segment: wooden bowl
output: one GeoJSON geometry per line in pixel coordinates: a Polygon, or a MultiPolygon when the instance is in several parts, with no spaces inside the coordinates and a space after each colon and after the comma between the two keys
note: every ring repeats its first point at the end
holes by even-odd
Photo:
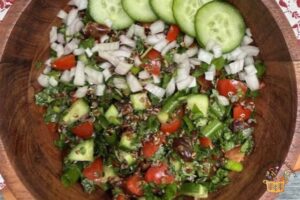
{"type": "MultiPolygon", "coordinates": [[[[43,122],[42,116],[34,104],[33,97],[37,89],[36,77],[39,72],[33,67],[36,61],[46,58],[48,53],[48,35],[51,25],[55,22],[58,11],[66,5],[67,0],[18,0],[0,27],[0,34],[2,38],[0,46],[0,56],[2,55],[0,66],[0,158],[0,170],[7,181],[7,184],[17,199],[47,199],[51,200],[70,199],[74,200],[81,199],[110,199],[100,191],[90,196],[84,193],[81,188],[77,186],[67,189],[62,186],[59,179],[61,172],[61,156],[59,152],[53,145],[53,139],[57,136],[50,133],[43,122]]],[[[235,200],[240,199],[246,200],[263,199],[272,199],[274,196],[266,192],[266,188],[263,182],[268,167],[282,166],[285,161],[292,166],[300,152],[296,144],[300,143],[300,114],[297,102],[297,94],[300,94],[296,86],[300,84],[300,51],[295,38],[287,21],[274,0],[253,0],[249,1],[231,0],[240,9],[253,33],[256,43],[261,50],[261,56],[268,66],[267,74],[264,80],[266,84],[257,103],[257,117],[258,123],[255,134],[256,147],[253,153],[245,162],[245,170],[241,173],[234,174],[230,185],[211,195],[211,199],[235,200]]]]}

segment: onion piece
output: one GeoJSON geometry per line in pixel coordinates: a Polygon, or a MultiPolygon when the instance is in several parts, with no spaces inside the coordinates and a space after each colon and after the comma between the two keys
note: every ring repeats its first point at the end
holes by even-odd
{"type": "Polygon", "coordinates": [[[120,39],[121,44],[126,45],[130,47],[135,48],[136,46],[136,42],[133,40],[124,35],[122,35],[121,34],[120,39]]]}
{"type": "Polygon", "coordinates": [[[162,98],[164,97],[165,93],[165,89],[162,88],[151,83],[149,83],[145,86],[145,90],[146,90],[155,96],[161,99],[162,98]]]}
{"type": "Polygon", "coordinates": [[[88,5],[88,1],[86,0],[72,0],[72,5],[76,6],[78,9],[78,10],[82,10],[86,9],[88,5]]]}
{"type": "Polygon", "coordinates": [[[154,45],[155,45],[163,39],[164,39],[167,37],[163,34],[159,34],[155,35],[151,35],[146,38],[145,42],[148,44],[153,46],[154,45]]]}
{"type": "Polygon", "coordinates": [[[163,52],[162,51],[168,44],[168,40],[164,39],[160,40],[157,44],[154,45],[153,49],[154,49],[159,52],[163,52]]]}
{"type": "Polygon", "coordinates": [[[162,81],[161,80],[159,76],[153,75],[152,74],[153,79],[153,83],[158,84],[162,81]]]}
{"type": "Polygon", "coordinates": [[[126,34],[126,35],[128,38],[132,38],[134,36],[135,30],[135,25],[133,25],[135,24],[131,25],[126,34]]]}
{"type": "Polygon", "coordinates": [[[69,26],[70,26],[77,17],[78,15],[78,10],[76,9],[72,9],[68,14],[66,21],[66,25],[69,26]]]}
{"type": "Polygon", "coordinates": [[[241,50],[246,53],[247,56],[254,56],[252,57],[258,56],[258,55],[260,51],[258,48],[258,47],[247,45],[248,46],[243,46],[242,45],[241,50]]]}
{"type": "Polygon", "coordinates": [[[46,66],[43,71],[44,74],[46,75],[50,73],[52,68],[50,67],[52,66],[46,66]]]}
{"type": "Polygon", "coordinates": [[[172,49],[176,48],[177,47],[177,43],[178,42],[174,41],[170,43],[165,47],[163,49],[161,53],[163,57],[164,56],[172,49]]]}
{"type": "Polygon", "coordinates": [[[134,64],[135,66],[139,66],[142,65],[142,61],[140,60],[139,56],[135,56],[134,60],[134,64]]]}
{"type": "Polygon", "coordinates": [[[126,78],[122,78],[118,77],[116,78],[114,78],[113,81],[114,86],[118,89],[126,89],[128,88],[127,83],[125,79],[126,78]]]}
{"type": "Polygon", "coordinates": [[[258,90],[259,88],[259,81],[256,74],[251,74],[253,75],[249,75],[245,76],[245,80],[249,89],[252,91],[258,90]]]}
{"type": "Polygon", "coordinates": [[[228,106],[230,103],[228,99],[229,98],[227,98],[224,96],[219,95],[217,96],[218,102],[219,104],[223,106],[228,106]]]}
{"type": "Polygon", "coordinates": [[[152,35],[163,32],[165,28],[165,23],[163,21],[159,20],[155,22],[150,25],[150,28],[151,34],[154,34],[152,35]]]}
{"type": "Polygon", "coordinates": [[[252,43],[253,41],[253,39],[247,35],[245,36],[244,37],[242,43],[242,45],[248,45],[252,43]]]}
{"type": "Polygon", "coordinates": [[[136,77],[130,73],[126,76],[127,83],[131,91],[131,92],[135,93],[136,92],[142,91],[143,89],[142,85],[140,83],[136,77]]]}
{"type": "Polygon", "coordinates": [[[85,83],[85,68],[84,64],[80,61],[78,61],[77,64],[75,72],[74,85],[81,86],[83,86],[85,83]]]}
{"type": "Polygon", "coordinates": [[[247,28],[246,31],[247,36],[252,37],[252,34],[250,28],[247,28]]]}
{"type": "Polygon", "coordinates": [[[52,26],[49,36],[50,38],[50,43],[52,43],[56,41],[58,37],[57,32],[57,27],[56,26],[52,26]]]}
{"type": "Polygon", "coordinates": [[[245,64],[246,65],[250,65],[255,63],[254,58],[250,56],[249,56],[244,59],[245,61],[244,60],[245,64]]]}
{"type": "Polygon", "coordinates": [[[88,91],[88,87],[86,86],[82,87],[79,87],[76,91],[74,95],[74,97],[78,98],[82,98],[85,97],[88,91]]]}
{"type": "Polygon", "coordinates": [[[73,77],[72,75],[71,77],[71,71],[69,70],[65,70],[62,74],[60,78],[60,81],[66,83],[72,82],[71,81],[73,77]]]}
{"type": "Polygon", "coordinates": [[[100,57],[106,60],[112,64],[112,65],[117,66],[120,62],[121,61],[117,58],[113,56],[109,53],[105,52],[101,52],[100,50],[99,55],[100,57]]]}
{"type": "Polygon", "coordinates": [[[244,69],[247,74],[248,75],[252,75],[257,74],[257,70],[255,66],[253,65],[249,65],[244,68],[244,69]]]}
{"type": "Polygon", "coordinates": [[[176,54],[178,53],[174,54],[174,62],[178,64],[182,63],[183,62],[187,59],[188,59],[188,55],[186,53],[180,54],[176,54]]]}
{"type": "Polygon", "coordinates": [[[189,59],[190,63],[195,66],[197,66],[201,65],[201,61],[199,60],[197,59],[199,58],[193,58],[189,59]]]}
{"type": "Polygon", "coordinates": [[[85,67],[85,73],[86,73],[88,78],[87,78],[89,83],[92,84],[96,84],[96,85],[104,83],[103,82],[103,73],[99,71],[95,70],[90,67],[85,67]]]}
{"type": "Polygon", "coordinates": [[[231,61],[234,60],[238,60],[236,59],[240,56],[239,55],[243,53],[243,52],[239,46],[238,48],[237,48],[233,51],[228,54],[227,59],[231,61]]]}
{"type": "Polygon", "coordinates": [[[243,70],[244,64],[244,60],[238,60],[234,62],[229,64],[230,72],[231,74],[235,74],[243,70]]]}
{"type": "Polygon", "coordinates": [[[43,87],[48,87],[49,85],[49,76],[42,74],[40,74],[37,80],[39,84],[43,87]]]}
{"type": "Polygon", "coordinates": [[[246,73],[245,72],[241,72],[237,75],[239,75],[239,79],[243,81],[245,80],[246,73]]]}
{"type": "Polygon", "coordinates": [[[58,33],[57,36],[57,42],[61,44],[64,44],[65,43],[65,39],[63,34],[62,33],[58,33]]]}
{"type": "Polygon", "coordinates": [[[124,75],[128,73],[131,69],[133,66],[133,65],[128,63],[122,62],[120,62],[115,69],[115,72],[120,75],[124,75]]]}
{"type": "Polygon", "coordinates": [[[190,35],[185,35],[184,38],[184,46],[188,48],[189,47],[194,43],[194,38],[189,36],[190,35]]]}
{"type": "Polygon", "coordinates": [[[58,14],[57,13],[57,17],[63,20],[67,20],[65,19],[69,16],[68,15],[64,10],[60,10],[58,14]]]}
{"type": "Polygon", "coordinates": [[[120,42],[113,42],[109,43],[102,43],[96,44],[94,48],[93,47],[93,51],[114,51],[119,49],[120,47],[120,42]]]}
{"type": "Polygon", "coordinates": [[[139,78],[140,79],[145,80],[150,78],[152,76],[145,70],[143,71],[141,71],[138,76],[139,78]]]}
{"type": "Polygon", "coordinates": [[[172,78],[168,84],[166,88],[166,95],[167,97],[172,95],[172,93],[173,95],[176,89],[176,83],[174,78],[172,78]]]}
{"type": "Polygon", "coordinates": [[[191,48],[189,48],[186,52],[187,56],[190,58],[195,56],[195,54],[196,56],[198,52],[198,48],[199,47],[195,46],[191,48]]]}
{"type": "Polygon", "coordinates": [[[137,25],[134,25],[134,34],[142,39],[146,39],[145,28],[141,26],[137,25]]]}
{"type": "Polygon", "coordinates": [[[192,83],[194,79],[194,77],[192,76],[188,76],[188,77],[182,80],[178,81],[177,80],[176,86],[177,84],[177,88],[179,91],[187,89],[192,83]]]}
{"type": "Polygon", "coordinates": [[[105,81],[109,80],[109,79],[112,75],[112,74],[108,68],[106,69],[103,71],[102,71],[105,81]]]}
{"type": "Polygon", "coordinates": [[[116,57],[130,58],[131,56],[131,52],[126,51],[122,50],[119,50],[115,51],[111,54],[116,57]]]}
{"type": "Polygon", "coordinates": [[[93,53],[91,49],[89,48],[88,47],[85,51],[86,55],[90,58],[93,56],[93,53]]]}
{"type": "Polygon", "coordinates": [[[218,58],[222,56],[222,49],[220,45],[217,44],[213,46],[212,51],[214,55],[215,58],[218,58]]]}
{"type": "Polygon", "coordinates": [[[96,95],[97,96],[103,96],[105,91],[106,87],[104,84],[100,84],[96,86],[96,93],[95,91],[96,95]]]}
{"type": "Polygon", "coordinates": [[[213,57],[214,57],[213,54],[212,54],[208,52],[203,49],[200,49],[199,51],[198,58],[199,60],[204,62],[208,64],[211,64],[213,57]]]}
{"type": "Polygon", "coordinates": [[[76,49],[78,48],[78,46],[79,40],[77,39],[72,39],[64,48],[64,55],[67,55],[71,53],[76,49]]]}
{"type": "Polygon", "coordinates": [[[58,81],[53,77],[50,77],[49,79],[49,83],[51,86],[56,87],[58,85],[58,81]]]}

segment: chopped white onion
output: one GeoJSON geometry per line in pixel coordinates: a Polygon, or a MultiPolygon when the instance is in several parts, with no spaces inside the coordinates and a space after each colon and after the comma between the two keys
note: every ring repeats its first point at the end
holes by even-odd
{"type": "Polygon", "coordinates": [[[96,88],[96,96],[103,96],[105,91],[106,86],[103,84],[99,84],[101,85],[97,85],[96,88]]]}
{"type": "Polygon", "coordinates": [[[215,58],[218,58],[222,56],[222,49],[220,45],[217,44],[213,46],[212,51],[214,55],[215,58]]]}
{"type": "Polygon", "coordinates": [[[187,46],[187,48],[191,46],[194,42],[194,38],[189,36],[190,35],[185,35],[184,38],[184,44],[186,48],[187,46]]]}
{"type": "Polygon", "coordinates": [[[153,83],[158,84],[162,81],[161,80],[159,76],[153,75],[152,74],[153,79],[153,83]]]}
{"type": "Polygon", "coordinates": [[[230,74],[228,75],[232,74],[231,71],[230,67],[228,65],[224,67],[227,74],[230,74]]]}
{"type": "Polygon", "coordinates": [[[111,28],[113,24],[112,20],[111,20],[108,18],[104,20],[104,24],[108,27],[111,28]]]}
{"type": "Polygon", "coordinates": [[[57,42],[61,44],[64,44],[65,43],[65,39],[63,34],[62,33],[58,33],[57,36],[57,42]]]}
{"type": "Polygon", "coordinates": [[[78,9],[79,10],[83,10],[87,8],[88,2],[87,0],[73,0],[73,5],[75,5],[78,9]]]}
{"type": "Polygon", "coordinates": [[[155,45],[163,39],[165,39],[166,36],[163,34],[159,34],[155,35],[150,35],[146,38],[145,42],[148,44],[153,46],[154,45],[155,45]]]}
{"type": "Polygon", "coordinates": [[[196,56],[198,52],[198,48],[199,47],[195,46],[190,48],[186,51],[186,55],[187,54],[189,58],[196,56]]]}
{"type": "Polygon", "coordinates": [[[110,53],[104,52],[99,51],[99,56],[112,64],[112,65],[117,66],[120,62],[121,61],[117,58],[111,55],[110,53]]]}
{"type": "Polygon", "coordinates": [[[189,59],[190,63],[195,66],[197,66],[201,65],[201,61],[199,60],[197,59],[199,58],[193,58],[189,59]]]}
{"type": "Polygon", "coordinates": [[[143,89],[142,85],[140,83],[136,77],[130,73],[126,76],[127,83],[131,91],[131,92],[135,93],[136,92],[142,91],[143,89]]]}
{"type": "Polygon", "coordinates": [[[73,76],[71,76],[71,71],[67,70],[65,70],[62,74],[60,78],[60,81],[66,83],[68,83],[72,80],[73,76]]]}
{"type": "Polygon", "coordinates": [[[214,56],[209,52],[205,51],[204,49],[200,49],[199,51],[198,58],[199,60],[204,62],[208,64],[211,64],[212,61],[214,56]]]}
{"type": "Polygon", "coordinates": [[[162,51],[168,44],[168,40],[164,39],[160,40],[157,44],[154,45],[153,49],[154,49],[159,52],[163,52],[162,51]]]}
{"type": "Polygon", "coordinates": [[[241,50],[247,54],[247,56],[254,56],[252,57],[258,56],[259,52],[260,52],[258,48],[258,47],[247,45],[248,46],[243,46],[242,45],[241,50]]]}
{"type": "Polygon", "coordinates": [[[87,74],[88,80],[90,84],[96,84],[96,85],[104,83],[103,82],[103,76],[102,72],[95,70],[90,67],[85,67],[85,73],[87,74]]]}
{"type": "Polygon", "coordinates": [[[245,65],[250,65],[255,63],[254,58],[250,56],[249,56],[245,58],[245,65]]]}
{"type": "Polygon", "coordinates": [[[80,61],[78,61],[77,64],[75,72],[74,85],[81,86],[83,86],[85,83],[85,68],[84,64],[80,61]]]}
{"type": "Polygon", "coordinates": [[[127,83],[125,79],[126,78],[114,78],[113,81],[114,86],[118,89],[127,89],[128,88],[127,83]]]}
{"type": "Polygon", "coordinates": [[[113,56],[126,58],[130,58],[131,56],[131,52],[126,51],[122,50],[116,50],[118,51],[114,51],[112,54],[113,56]]]}
{"type": "Polygon", "coordinates": [[[190,70],[191,66],[189,60],[190,59],[185,59],[185,60],[177,66],[180,68],[184,68],[190,70]]]}
{"type": "Polygon", "coordinates": [[[189,76],[190,72],[190,68],[178,68],[177,72],[176,81],[177,82],[181,81],[185,79],[189,76]]]}
{"type": "Polygon", "coordinates": [[[140,79],[145,80],[150,78],[152,76],[145,70],[143,71],[141,71],[138,76],[139,78],[140,79]]]}
{"type": "MultiPolygon", "coordinates": [[[[66,31],[66,35],[71,36],[79,32],[84,26],[83,22],[78,18],[75,18],[73,22],[68,26],[66,31]]],[[[70,40],[68,39],[72,37],[67,37],[67,40],[70,40]]]]}
{"type": "Polygon", "coordinates": [[[63,20],[65,20],[66,19],[68,15],[64,10],[60,10],[58,14],[57,13],[57,17],[63,20]]]}
{"type": "Polygon", "coordinates": [[[215,77],[216,73],[216,70],[214,65],[212,65],[212,67],[211,65],[206,73],[205,71],[205,79],[209,81],[213,81],[215,77]]]}
{"type": "Polygon", "coordinates": [[[146,38],[145,29],[144,27],[138,25],[134,25],[134,34],[142,39],[145,39],[146,38]]]}
{"type": "Polygon", "coordinates": [[[256,74],[251,74],[253,75],[249,75],[245,76],[245,80],[249,89],[253,91],[258,90],[259,88],[259,81],[256,74]]]}
{"type": "Polygon", "coordinates": [[[49,38],[50,36],[50,43],[52,43],[56,41],[57,39],[57,35],[58,37],[57,32],[57,27],[55,26],[54,25],[51,29],[50,34],[49,38]]]}
{"type": "Polygon", "coordinates": [[[238,48],[237,48],[228,54],[227,59],[231,61],[234,60],[238,60],[236,59],[240,56],[239,55],[243,53],[243,52],[239,46],[238,48]]]}
{"type": "Polygon", "coordinates": [[[150,25],[150,30],[153,35],[159,33],[163,32],[165,28],[165,23],[163,21],[159,20],[155,22],[150,25]]]}
{"type": "Polygon", "coordinates": [[[57,57],[60,57],[64,55],[64,49],[63,45],[59,44],[57,44],[54,50],[56,51],[57,57]]]}
{"type": "Polygon", "coordinates": [[[192,88],[197,86],[197,81],[195,77],[193,77],[193,82],[192,80],[191,84],[187,87],[192,88]]]}
{"type": "Polygon", "coordinates": [[[126,45],[130,47],[135,48],[136,44],[137,43],[133,40],[124,35],[122,35],[121,34],[120,39],[121,44],[126,45]]]}
{"type": "Polygon", "coordinates": [[[88,91],[88,87],[86,86],[82,86],[84,87],[79,87],[76,91],[74,95],[74,97],[78,98],[82,98],[85,97],[88,91]]]}
{"type": "Polygon", "coordinates": [[[189,86],[193,83],[194,77],[192,76],[188,76],[188,77],[184,79],[177,82],[176,85],[177,83],[177,88],[179,91],[189,88],[189,86]]]}
{"type": "Polygon", "coordinates": [[[142,62],[139,57],[140,56],[135,56],[134,59],[134,65],[138,67],[139,66],[143,63],[142,62]]]}
{"type": "Polygon", "coordinates": [[[178,64],[182,63],[183,62],[187,59],[188,59],[188,55],[186,53],[180,54],[176,54],[178,53],[174,54],[174,62],[178,64]]]}
{"type": "Polygon", "coordinates": [[[176,89],[176,83],[174,78],[172,78],[168,84],[166,88],[166,95],[167,97],[172,95],[172,93],[173,95],[176,89]]]}
{"type": "Polygon", "coordinates": [[[108,62],[104,62],[106,63],[101,63],[103,64],[99,65],[100,68],[106,70],[104,69],[108,69],[112,67],[112,64],[108,62]]]}
{"type": "Polygon", "coordinates": [[[66,25],[69,26],[70,26],[77,17],[78,15],[78,10],[76,9],[72,9],[68,14],[66,21],[66,25]]]}
{"type": "Polygon", "coordinates": [[[251,64],[253,65],[249,65],[244,68],[244,69],[247,74],[248,75],[252,75],[257,73],[257,69],[256,69],[255,65],[251,64]]]}
{"type": "Polygon", "coordinates": [[[120,47],[120,42],[112,42],[110,43],[104,43],[96,44],[94,48],[93,49],[93,50],[102,51],[114,51],[119,49],[120,47]]]}
{"type": "Polygon", "coordinates": [[[50,77],[49,79],[49,83],[51,86],[56,87],[58,85],[58,81],[53,77],[50,77]]]}
{"type": "Polygon", "coordinates": [[[43,87],[48,87],[49,85],[49,76],[42,74],[40,74],[37,80],[39,84],[43,87]]]}
{"type": "Polygon", "coordinates": [[[239,75],[239,79],[243,81],[245,80],[246,73],[245,72],[241,72],[237,75],[239,75]]]}
{"type": "Polygon", "coordinates": [[[51,58],[50,58],[46,60],[44,64],[47,66],[51,66],[52,60],[51,58]]]}
{"type": "Polygon", "coordinates": [[[248,45],[252,43],[253,41],[254,40],[250,37],[246,35],[247,36],[244,36],[242,43],[242,45],[248,45]]]}
{"type": "Polygon", "coordinates": [[[224,96],[219,95],[217,96],[218,100],[218,103],[223,106],[228,106],[230,103],[228,99],[229,98],[227,98],[224,96]]]}
{"type": "Polygon", "coordinates": [[[108,68],[103,71],[102,72],[106,82],[112,75],[112,74],[108,68]]]}
{"type": "Polygon", "coordinates": [[[77,39],[72,39],[64,48],[64,55],[67,55],[71,53],[76,49],[78,48],[78,46],[79,40],[77,39]]]}
{"type": "Polygon", "coordinates": [[[100,42],[100,43],[104,43],[109,40],[110,37],[106,34],[102,36],[101,35],[100,42]]]}
{"type": "Polygon", "coordinates": [[[161,53],[163,57],[164,56],[171,50],[177,47],[177,43],[178,42],[174,41],[170,43],[165,47],[163,49],[161,53]]]}
{"type": "Polygon", "coordinates": [[[135,24],[131,25],[126,34],[126,35],[128,38],[132,38],[134,36],[135,30],[135,25],[133,25],[135,24]]]}
{"type": "Polygon", "coordinates": [[[44,74],[46,75],[51,72],[51,66],[46,66],[43,71],[44,74]]]}
{"type": "Polygon", "coordinates": [[[78,48],[80,49],[75,49],[73,52],[73,54],[77,56],[81,55],[85,53],[85,50],[82,48],[78,48]]]}
{"type": "Polygon", "coordinates": [[[165,89],[162,88],[153,84],[149,83],[145,86],[145,90],[146,90],[155,96],[159,98],[163,98],[165,94],[165,89]]]}
{"type": "Polygon", "coordinates": [[[250,28],[247,28],[246,31],[247,36],[252,37],[252,34],[250,28]]]}
{"type": "Polygon", "coordinates": [[[244,64],[244,60],[238,60],[234,62],[229,64],[229,66],[231,74],[235,74],[243,70],[244,64]]]}
{"type": "Polygon", "coordinates": [[[124,75],[128,73],[131,69],[133,66],[134,65],[124,62],[120,62],[115,69],[115,72],[120,75],[124,75]]]}

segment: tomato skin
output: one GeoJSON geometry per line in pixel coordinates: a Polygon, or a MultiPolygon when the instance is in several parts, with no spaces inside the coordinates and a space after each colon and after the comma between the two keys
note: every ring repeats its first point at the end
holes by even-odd
{"type": "Polygon", "coordinates": [[[233,160],[237,162],[240,162],[244,160],[245,154],[240,151],[240,147],[236,147],[236,148],[230,150],[226,152],[225,153],[225,157],[231,160],[233,160]]]}
{"type": "Polygon", "coordinates": [[[247,91],[247,86],[242,82],[236,80],[226,79],[222,79],[218,81],[217,85],[217,89],[220,95],[227,97],[231,96],[229,95],[236,95],[240,90],[242,93],[242,97],[244,97],[247,91]]]}
{"type": "Polygon", "coordinates": [[[126,200],[127,199],[124,194],[119,194],[116,198],[116,200],[126,200]]]}
{"type": "Polygon", "coordinates": [[[92,123],[88,121],[87,121],[72,128],[72,133],[81,138],[85,139],[89,139],[92,135],[94,131],[93,123],[92,123]]]}
{"type": "Polygon", "coordinates": [[[161,61],[159,60],[149,60],[149,62],[144,64],[144,68],[147,69],[145,70],[152,74],[158,76],[160,75],[161,63],[161,61]]]}
{"type": "Polygon", "coordinates": [[[125,180],[125,187],[128,192],[133,195],[140,196],[144,195],[143,194],[142,185],[142,181],[143,181],[141,177],[138,175],[134,175],[129,177],[125,180]]]}
{"type": "Polygon", "coordinates": [[[151,140],[149,141],[144,142],[142,150],[143,152],[143,156],[148,159],[149,158],[151,158],[158,150],[160,145],[159,144],[155,144],[154,141],[151,140]]]}
{"type": "Polygon", "coordinates": [[[234,120],[239,121],[244,121],[249,119],[252,113],[252,111],[250,109],[244,108],[239,104],[237,104],[233,109],[233,116],[234,120]]]}
{"type": "Polygon", "coordinates": [[[180,31],[179,27],[175,25],[171,25],[169,31],[168,31],[166,39],[170,42],[172,42],[176,40],[180,32],[180,31]]]}
{"type": "Polygon", "coordinates": [[[165,133],[173,133],[177,131],[177,130],[181,128],[182,123],[180,119],[176,118],[169,123],[167,123],[161,124],[160,130],[165,133]]]}
{"type": "Polygon", "coordinates": [[[93,181],[100,178],[101,176],[102,178],[103,170],[103,164],[101,159],[96,159],[93,163],[86,167],[83,171],[83,175],[88,179],[93,181]]]}
{"type": "Polygon", "coordinates": [[[211,139],[207,137],[201,137],[199,140],[201,146],[205,148],[212,148],[213,146],[211,139]]]}
{"type": "Polygon", "coordinates": [[[157,51],[154,49],[153,49],[150,51],[149,52],[146,56],[148,59],[152,60],[161,59],[161,53],[157,51]]]}
{"type": "Polygon", "coordinates": [[[57,59],[52,63],[52,67],[57,70],[62,70],[60,71],[68,70],[76,66],[76,59],[74,55],[73,54],[69,54],[71,55],[68,55],[61,57],[57,59]]]}
{"type": "Polygon", "coordinates": [[[160,184],[170,184],[174,182],[175,180],[174,176],[170,175],[168,172],[168,166],[165,164],[160,164],[162,165],[150,167],[147,171],[145,175],[145,178],[146,182],[150,183],[151,182],[159,185],[160,184]]]}

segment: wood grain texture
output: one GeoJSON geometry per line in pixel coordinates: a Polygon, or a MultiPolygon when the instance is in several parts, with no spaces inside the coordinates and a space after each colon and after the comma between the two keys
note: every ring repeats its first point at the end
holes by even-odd
{"type": "MultiPolygon", "coordinates": [[[[68,189],[62,187],[59,180],[61,172],[61,154],[53,145],[53,139],[58,136],[49,133],[43,123],[41,114],[33,103],[33,95],[38,90],[36,79],[38,72],[33,66],[35,61],[45,59],[48,53],[48,33],[58,11],[66,4],[67,0],[18,0],[11,9],[8,16],[4,21],[5,26],[0,25],[0,34],[5,36],[5,41],[0,43],[0,54],[1,58],[0,67],[0,124],[0,169],[7,181],[8,186],[17,199],[75,199],[109,199],[100,191],[91,196],[85,194],[79,186],[68,189]],[[15,15],[11,14],[14,10],[18,11],[15,15]]],[[[209,199],[220,199],[229,200],[241,199],[245,200],[262,199],[271,199],[275,196],[265,193],[265,187],[262,182],[268,168],[280,165],[285,161],[293,166],[300,152],[299,146],[300,140],[300,108],[297,103],[300,93],[300,69],[300,55],[295,38],[284,16],[279,10],[274,0],[255,0],[249,1],[231,0],[240,9],[253,33],[256,43],[262,51],[261,56],[268,66],[267,74],[264,80],[267,86],[262,92],[262,96],[257,103],[257,118],[259,122],[256,128],[255,135],[256,146],[254,152],[245,162],[245,169],[241,174],[232,174],[232,184],[211,195],[209,199]]]]}

